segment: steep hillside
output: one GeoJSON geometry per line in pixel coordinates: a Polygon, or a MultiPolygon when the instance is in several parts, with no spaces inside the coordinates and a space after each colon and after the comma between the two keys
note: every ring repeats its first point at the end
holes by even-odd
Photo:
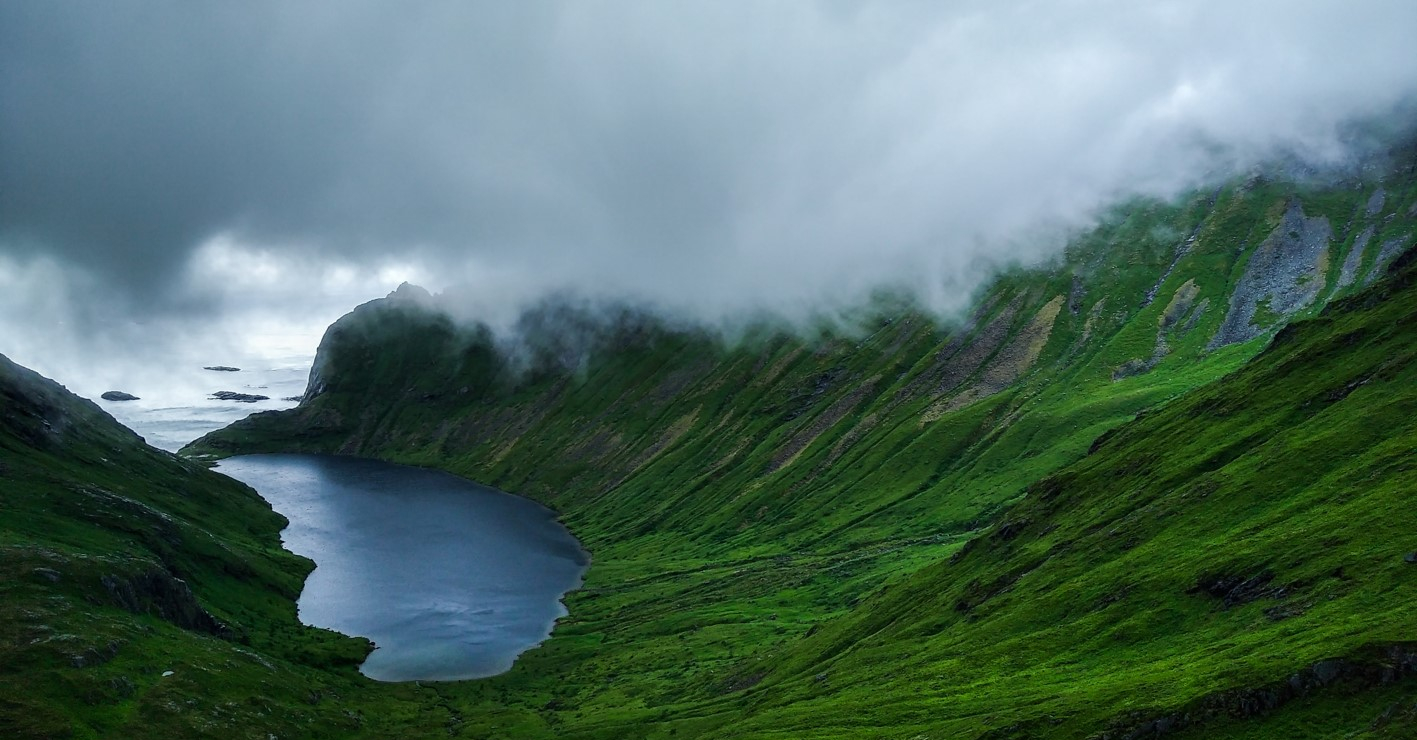
{"type": "MultiPolygon", "coordinates": [[[[762,327],[733,344],[635,312],[548,305],[524,318],[522,347],[513,353],[484,330],[456,325],[413,287],[359,308],[327,332],[307,396],[296,410],[258,415],[194,443],[188,455],[275,450],[331,451],[441,467],[542,500],[560,511],[597,560],[553,639],[499,679],[438,689],[461,717],[460,731],[490,733],[516,720],[521,736],[538,730],[565,737],[682,736],[1087,736],[1110,727],[1124,733],[1154,719],[1239,736],[1263,725],[1220,721],[1282,704],[1278,722],[1322,722],[1326,731],[1361,730],[1411,686],[1367,679],[1382,672],[1323,660],[1410,662],[1399,643],[1414,625],[1401,612],[1406,545],[1397,541],[1402,477],[1392,457],[1411,447],[1400,412],[1352,383],[1382,376],[1394,392],[1414,387],[1405,365],[1417,301],[1409,277],[1371,287],[1417,232],[1417,194],[1410,154],[1380,178],[1319,187],[1254,177],[1176,204],[1131,203],[1073,243],[1059,264],[1007,272],[987,289],[966,321],[947,327],[890,300],[859,316],[859,332],[827,327],[813,338],[762,327]],[[1300,321],[1252,366],[1245,365],[1289,321],[1300,321]],[[1292,691],[1245,693],[1298,674],[1292,691]],[[1369,289],[1323,313],[1325,304],[1369,289]]],[[[1377,733],[1411,719],[1396,703],[1377,733]]]]}
{"type": "Polygon", "coordinates": [[[1188,729],[1271,737],[1340,736],[1331,728],[1316,733],[1309,723],[1346,714],[1372,721],[1373,734],[1415,732],[1411,675],[1417,671],[1417,551],[1408,511],[1417,465],[1417,253],[1408,254],[1393,280],[1282,331],[1266,351],[1239,372],[1169,403],[1101,438],[1086,459],[1031,486],[1030,495],[966,548],[881,593],[758,668],[764,672],[753,721],[735,723],[731,736],[790,734],[793,728],[850,736],[853,728],[888,727],[966,737],[1006,724],[1016,736],[1081,736],[1110,726],[1109,737],[1145,737],[1188,729]],[[1293,718],[1280,713],[1256,730],[1229,723],[1292,702],[1304,706],[1293,718]]]}
{"type": "Polygon", "coordinates": [[[321,347],[307,400],[289,415],[260,415],[195,444],[193,451],[309,448],[441,466],[557,506],[597,552],[634,540],[633,556],[645,553],[645,533],[664,543],[663,556],[691,541],[720,557],[857,546],[892,539],[964,535],[1020,496],[1028,483],[1082,455],[1094,438],[1142,409],[1238,368],[1283,322],[1316,313],[1328,298],[1366,285],[1395,250],[1371,249],[1377,243],[1411,244],[1414,233],[1412,168],[1379,186],[1325,189],[1251,180],[1174,205],[1139,202],[1119,211],[1100,229],[1079,238],[1059,265],[1009,272],[990,287],[963,325],[944,326],[907,307],[881,305],[858,317],[859,332],[826,329],[810,340],[764,326],[730,347],[705,332],[671,326],[625,309],[606,312],[566,305],[549,305],[523,319],[527,352],[509,358],[485,330],[457,327],[411,288],[358,310],[332,327],[321,347]],[[1356,264],[1349,283],[1334,265],[1356,264]]]}
{"type": "Polygon", "coordinates": [[[349,684],[368,643],[299,625],[293,600],[312,564],[281,549],[278,534],[286,522],[249,488],[147,445],[93,404],[0,356],[0,643],[0,735],[7,737],[234,737],[299,736],[316,727],[332,731],[355,725],[338,701],[310,701],[333,687],[349,684]]]}

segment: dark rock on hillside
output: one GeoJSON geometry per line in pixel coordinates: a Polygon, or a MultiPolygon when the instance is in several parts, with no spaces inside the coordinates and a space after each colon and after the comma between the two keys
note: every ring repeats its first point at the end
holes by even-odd
{"type": "Polygon", "coordinates": [[[1287,589],[1270,585],[1275,576],[1267,570],[1248,578],[1238,575],[1220,574],[1201,578],[1190,593],[1204,593],[1221,600],[1226,608],[1242,605],[1263,598],[1277,598],[1283,596],[1287,589]]]}
{"type": "Polygon", "coordinates": [[[187,583],[162,570],[156,568],[128,576],[104,575],[101,582],[112,603],[132,613],[154,615],[185,629],[221,636],[229,635],[230,629],[201,607],[187,583]]]}
{"type": "Polygon", "coordinates": [[[1331,659],[1319,661],[1292,674],[1285,680],[1253,688],[1221,691],[1207,695],[1182,710],[1148,718],[1141,712],[1118,718],[1112,729],[1093,736],[1097,740],[1138,740],[1161,737],[1223,718],[1251,718],[1268,714],[1288,703],[1341,681],[1348,683],[1350,689],[1392,685],[1417,673],[1417,654],[1410,643],[1398,643],[1370,650],[1374,654],[1365,660],[1331,659]]]}
{"type": "Polygon", "coordinates": [[[116,695],[124,700],[130,698],[136,693],[136,687],[132,681],[125,676],[119,676],[109,680],[109,685],[116,695]]]}
{"type": "MultiPolygon", "coordinates": [[[[1149,372],[1160,364],[1172,351],[1167,337],[1182,337],[1193,328],[1208,305],[1204,300],[1197,304],[1196,299],[1202,291],[1193,278],[1189,279],[1175,292],[1158,319],[1156,342],[1150,357],[1129,360],[1113,370],[1112,377],[1113,382],[1149,372]]],[[[1152,302],[1149,296],[1147,303],[1152,302]]]]}
{"type": "Polygon", "coordinates": [[[70,655],[70,665],[75,668],[82,668],[102,665],[114,660],[123,644],[119,641],[111,641],[102,647],[90,647],[77,654],[70,655]]]}
{"type": "Polygon", "coordinates": [[[252,403],[260,401],[269,400],[268,396],[253,394],[248,394],[229,391],[219,391],[210,395],[213,399],[239,402],[246,403],[252,403]]]}
{"type": "Polygon", "coordinates": [[[1145,373],[1152,369],[1153,363],[1149,360],[1134,359],[1126,362],[1114,369],[1111,378],[1114,382],[1145,373]]]}
{"type": "Polygon", "coordinates": [[[100,395],[103,400],[114,401],[128,401],[139,400],[139,397],[133,395],[122,391],[110,390],[100,395]]]}
{"type": "Polygon", "coordinates": [[[211,371],[228,372],[239,372],[241,368],[221,365],[215,366],[204,366],[203,369],[211,371]]]}
{"type": "Polygon", "coordinates": [[[994,538],[1000,540],[1008,540],[1012,539],[1025,530],[1031,522],[1026,519],[1010,521],[1001,524],[993,534],[994,538]]]}

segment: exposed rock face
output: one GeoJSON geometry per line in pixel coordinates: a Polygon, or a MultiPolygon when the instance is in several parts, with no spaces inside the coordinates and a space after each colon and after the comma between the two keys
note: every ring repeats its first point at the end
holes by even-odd
{"type": "Polygon", "coordinates": [[[1016,312],[1017,300],[992,321],[947,363],[941,390],[956,387],[978,367],[979,373],[974,383],[958,394],[938,400],[927,409],[921,420],[924,424],[936,420],[945,414],[1000,392],[1023,376],[1037,360],[1051,336],[1054,323],[1065,304],[1066,296],[1058,295],[1053,298],[1005,345],[1004,340],[1016,312]]]}
{"type": "Polygon", "coordinates": [[[970,333],[963,330],[936,355],[941,360],[936,387],[936,393],[944,393],[955,389],[983,365],[989,356],[996,352],[1006,339],[1019,307],[1019,300],[1017,297],[977,332],[970,333]]]}
{"type": "Polygon", "coordinates": [[[112,390],[102,393],[101,398],[108,401],[128,401],[139,400],[139,397],[133,395],[122,391],[112,390]]]}
{"type": "Polygon", "coordinates": [[[964,403],[969,403],[1002,391],[1022,377],[1033,365],[1041,354],[1051,336],[1054,324],[1064,304],[1064,296],[1058,295],[1047,302],[1014,339],[999,352],[983,370],[976,386],[963,395],[971,397],[964,403]]]}
{"type": "Polygon", "coordinates": [[[813,442],[826,431],[840,422],[858,405],[873,392],[881,377],[877,375],[857,385],[856,390],[840,399],[824,412],[820,414],[792,437],[774,457],[769,467],[769,472],[777,470],[791,463],[813,442]]]}
{"type": "Polygon", "coordinates": [[[1189,279],[1177,290],[1159,318],[1159,329],[1163,331],[1176,326],[1186,315],[1191,309],[1200,293],[1200,289],[1193,279],[1189,279]]]}
{"type": "Polygon", "coordinates": [[[1190,253],[1192,247],[1199,236],[1200,231],[1204,224],[1203,220],[1196,225],[1192,231],[1184,241],[1177,245],[1173,255],[1172,261],[1164,273],[1160,276],[1155,284],[1147,292],[1139,307],[1144,309],[1152,304],[1161,288],[1166,282],[1184,257],[1190,253]]]}
{"type": "Polygon", "coordinates": [[[100,581],[113,604],[135,614],[152,614],[183,628],[215,635],[226,635],[230,629],[201,607],[187,583],[162,570],[156,568],[128,576],[104,575],[100,581]]]}
{"type": "Polygon", "coordinates": [[[1374,227],[1369,225],[1358,235],[1342,266],[1335,290],[1340,290],[1354,283],[1357,277],[1357,273],[1363,261],[1368,244],[1374,235],[1374,227]]]}
{"type": "Polygon", "coordinates": [[[1184,335],[1192,329],[1209,304],[1204,300],[1197,304],[1196,299],[1202,291],[1192,278],[1179,287],[1159,317],[1156,342],[1152,355],[1148,358],[1141,358],[1130,360],[1115,368],[1112,374],[1112,380],[1117,381],[1150,371],[1171,353],[1171,348],[1167,340],[1168,334],[1184,335]]]}
{"type": "Polygon", "coordinates": [[[1204,593],[1221,601],[1226,609],[1248,603],[1263,598],[1278,598],[1283,596],[1287,590],[1283,587],[1270,585],[1274,577],[1272,572],[1266,570],[1252,576],[1229,574],[1218,574],[1201,577],[1190,593],[1196,594],[1204,593]]]}
{"type": "Polygon", "coordinates": [[[1372,195],[1366,205],[1366,213],[1370,218],[1379,214],[1383,211],[1385,205],[1386,197],[1385,189],[1380,187],[1372,195]]]}
{"type": "Polygon", "coordinates": [[[1115,368],[1112,373],[1111,378],[1114,382],[1128,378],[1148,372],[1158,363],[1161,358],[1154,356],[1152,358],[1144,359],[1136,359],[1130,360],[1115,368]]]}
{"type": "Polygon", "coordinates": [[[1392,261],[1406,250],[1409,245],[1409,239],[1405,237],[1399,237],[1385,241],[1380,250],[1369,273],[1365,279],[1365,285],[1370,284],[1383,276],[1386,269],[1392,261]]]}
{"type": "Polygon", "coordinates": [[[215,399],[247,403],[252,403],[260,401],[269,400],[268,396],[253,394],[248,394],[229,391],[219,391],[211,394],[211,398],[215,399]]]}
{"type": "Polygon", "coordinates": [[[211,371],[228,372],[239,372],[241,368],[221,365],[214,366],[204,366],[203,369],[211,371]]]}
{"type": "Polygon", "coordinates": [[[1209,345],[1210,349],[1247,341],[1262,335],[1276,319],[1288,317],[1313,303],[1324,285],[1332,229],[1327,217],[1305,217],[1298,198],[1291,200],[1279,224],[1253,254],[1231,297],[1229,311],[1209,345]],[[1267,316],[1260,316],[1261,305],[1265,307],[1267,316]]]}

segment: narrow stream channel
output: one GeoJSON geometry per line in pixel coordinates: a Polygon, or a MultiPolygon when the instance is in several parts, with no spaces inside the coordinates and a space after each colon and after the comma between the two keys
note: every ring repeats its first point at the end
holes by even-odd
{"type": "Polygon", "coordinates": [[[528,499],[505,493],[446,473],[364,459],[296,454],[238,456],[222,461],[216,469],[253,487],[291,522],[281,535],[287,548],[316,562],[298,602],[301,622],[369,638],[378,646],[361,667],[363,674],[380,681],[455,680],[488,677],[507,671],[519,654],[547,639],[556,619],[567,614],[560,598],[579,585],[590,558],[550,510],[528,499]]]}

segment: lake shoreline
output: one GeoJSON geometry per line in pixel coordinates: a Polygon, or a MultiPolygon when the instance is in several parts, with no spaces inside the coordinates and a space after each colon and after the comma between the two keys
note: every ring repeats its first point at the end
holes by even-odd
{"type": "Polygon", "coordinates": [[[284,548],[316,562],[297,601],[301,622],[370,640],[375,646],[360,669],[370,679],[383,682],[476,680],[509,671],[519,655],[544,643],[569,614],[565,596],[583,585],[593,558],[554,510],[538,502],[439,470],[348,456],[271,453],[228,458],[217,463],[216,470],[249,485],[290,523],[280,534],[284,548]]]}

